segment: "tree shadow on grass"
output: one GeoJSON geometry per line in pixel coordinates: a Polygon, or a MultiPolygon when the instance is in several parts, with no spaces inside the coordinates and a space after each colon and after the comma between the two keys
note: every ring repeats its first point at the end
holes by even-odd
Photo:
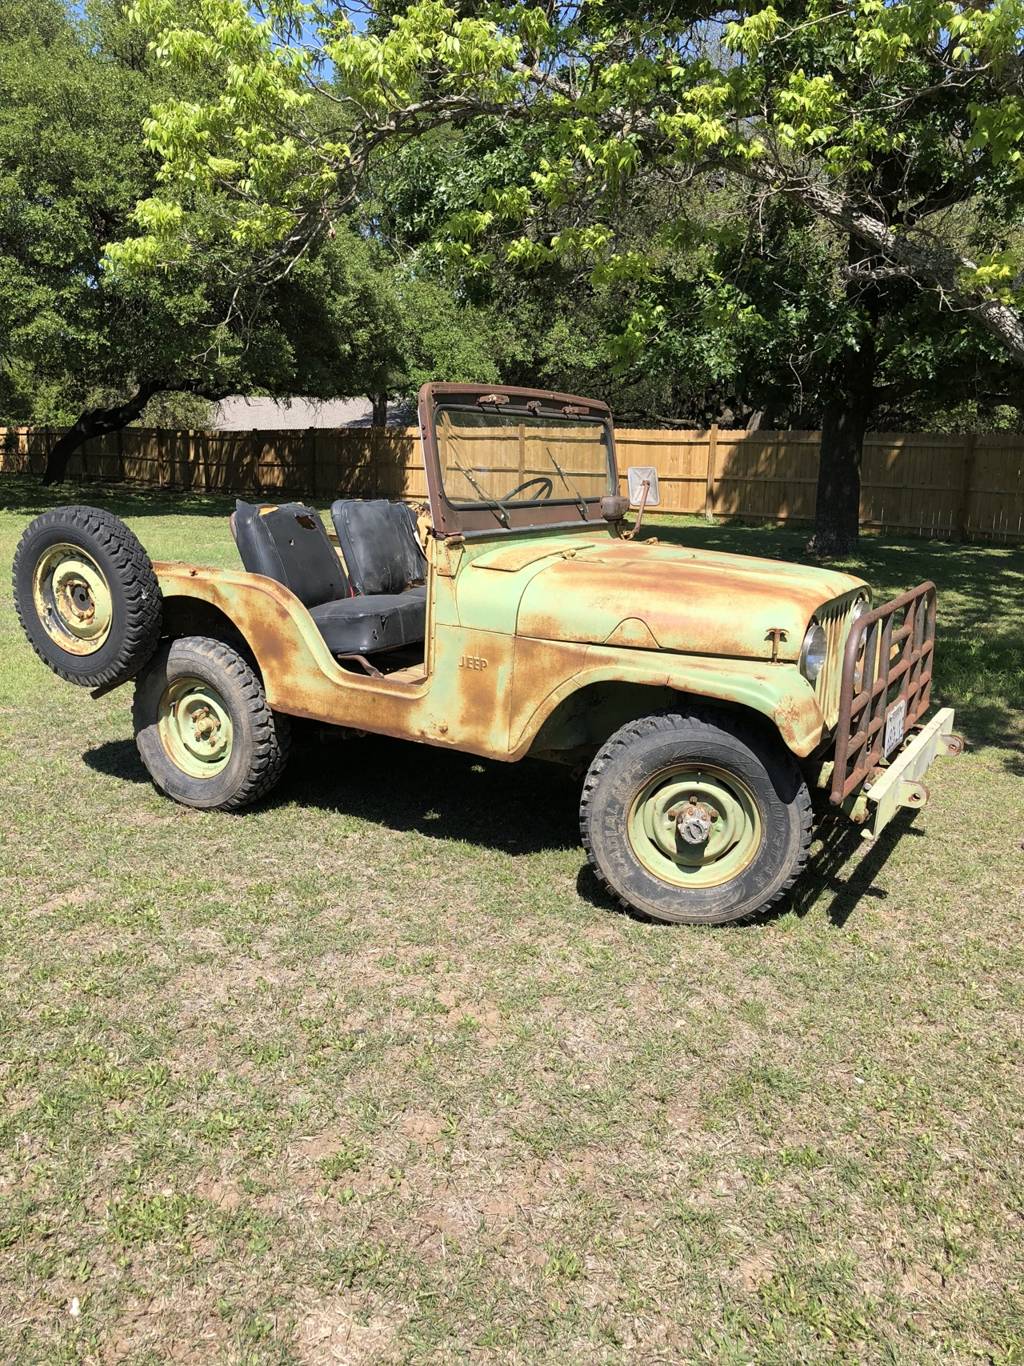
{"type": "MultiPolygon", "coordinates": [[[[581,851],[578,820],[579,784],[566,769],[528,760],[511,766],[384,737],[319,741],[309,732],[298,740],[283,781],[255,813],[291,805],[364,820],[393,832],[414,832],[442,842],[463,843],[508,854],[531,854],[563,850],[581,851]]],[[[800,883],[760,924],[792,911],[801,916],[821,908],[835,927],[841,928],[863,898],[885,898],[876,881],[886,861],[903,834],[920,835],[909,824],[913,813],[901,813],[859,860],[852,858],[863,846],[859,828],[829,817],[819,826],[819,845],[800,883]]],[[[83,759],[92,770],[129,782],[148,784],[150,780],[132,741],[109,741],[85,752],[83,759]]],[[[600,909],[623,911],[584,862],[576,882],[580,898],[600,909]]]]}
{"type": "Polygon", "coordinates": [[[30,518],[57,507],[82,504],[105,509],[123,518],[191,516],[227,518],[234,509],[235,495],[150,489],[122,484],[107,484],[97,481],[72,481],[49,487],[43,486],[36,477],[3,475],[0,479],[0,511],[30,518]]]}

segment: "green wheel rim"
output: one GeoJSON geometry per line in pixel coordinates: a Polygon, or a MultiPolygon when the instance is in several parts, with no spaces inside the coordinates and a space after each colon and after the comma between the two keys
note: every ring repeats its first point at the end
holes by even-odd
{"type": "Polygon", "coordinates": [[[631,803],[628,818],[628,839],[633,852],[644,868],[660,881],[686,888],[711,888],[733,880],[753,862],[762,842],[762,825],[759,809],[750,788],[737,776],[713,765],[686,762],[661,770],[644,784],[631,803]]]}
{"type": "Polygon", "coordinates": [[[113,609],[111,594],[105,575],[93,557],[80,547],[69,543],[58,543],[48,548],[37,562],[33,575],[33,600],[38,617],[45,631],[63,650],[76,655],[90,655],[99,650],[107,640],[111,628],[113,609]]]}
{"type": "Polygon", "coordinates": [[[182,677],[170,682],[160,700],[158,726],[161,739],[168,757],[181,771],[192,777],[203,779],[213,777],[227,765],[231,754],[233,735],[232,721],[227,706],[217,690],[205,681],[195,677],[182,677]]]}

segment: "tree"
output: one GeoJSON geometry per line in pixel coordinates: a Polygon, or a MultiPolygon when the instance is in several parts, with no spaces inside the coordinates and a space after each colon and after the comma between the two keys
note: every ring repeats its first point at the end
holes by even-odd
{"type": "MultiPolygon", "coordinates": [[[[533,270],[561,259],[585,259],[600,283],[652,280],[677,225],[670,216],[644,244],[620,239],[617,209],[640,177],[677,190],[727,178],[750,186],[759,202],[787,202],[828,227],[841,241],[847,338],[829,370],[815,545],[824,552],[843,552],[855,535],[863,418],[875,404],[879,328],[903,287],[928,291],[942,309],[968,315],[1011,356],[1024,359],[1017,256],[1010,233],[989,234],[987,224],[1019,217],[1024,106],[1020,88],[1018,0],[960,3],[949,0],[815,0],[734,10],[672,4],[450,6],[438,0],[387,9],[367,31],[356,32],[342,3],[267,0],[252,8],[237,0],[136,0],[132,14],[152,34],[159,59],[176,72],[199,69],[219,78],[215,99],[165,101],[146,127],[162,166],[162,188],[136,212],[140,231],[111,252],[117,266],[135,270],[244,242],[250,254],[247,276],[273,278],[349,211],[370,169],[410,140],[438,128],[494,119],[530,130],[532,157],[520,183],[493,185],[450,217],[442,233],[450,260],[488,269],[500,240],[500,261],[533,270]]],[[[641,348],[661,317],[640,304],[623,334],[641,348]]]]}
{"type": "Polygon", "coordinates": [[[216,323],[219,314],[205,311],[194,278],[123,280],[116,289],[108,288],[101,265],[104,242],[126,226],[135,201],[153,188],[155,169],[141,145],[136,125],[148,102],[143,43],[106,9],[97,9],[88,23],[75,24],[56,0],[13,0],[0,15],[0,316],[0,393],[5,419],[71,426],[51,456],[51,472],[57,472],[77,443],[136,419],[157,392],[178,389],[215,394],[227,383],[227,369],[187,365],[181,339],[191,327],[216,323]]]}
{"type": "MultiPolygon", "coordinates": [[[[9,0],[0,12],[0,421],[67,427],[50,452],[45,479],[59,481],[79,444],[149,415],[162,420],[194,416],[198,400],[215,400],[235,392],[299,393],[320,398],[405,391],[434,366],[488,372],[486,320],[440,296],[438,287],[409,278],[342,223],[275,281],[245,278],[243,244],[207,257],[196,251],[179,263],[146,273],[111,272],[104,263],[104,244],[129,232],[136,203],[157,190],[157,163],[142,141],[142,124],[152,100],[168,93],[167,77],[112,0],[97,0],[83,20],[68,12],[59,0],[9,0]],[[439,296],[426,308],[424,290],[439,296]],[[447,323],[423,320],[432,311],[447,323]]],[[[179,87],[204,99],[210,92],[194,74],[179,87]]]]}
{"type": "Polygon", "coordinates": [[[373,403],[373,425],[385,425],[389,398],[413,396],[423,381],[442,375],[450,380],[497,379],[491,319],[487,311],[455,298],[443,282],[416,272],[414,262],[385,252],[379,245],[344,222],[332,237],[299,259],[289,277],[271,289],[286,296],[279,307],[268,310],[265,326],[280,325],[293,369],[303,377],[304,392],[324,397],[339,393],[368,395],[373,403]]]}

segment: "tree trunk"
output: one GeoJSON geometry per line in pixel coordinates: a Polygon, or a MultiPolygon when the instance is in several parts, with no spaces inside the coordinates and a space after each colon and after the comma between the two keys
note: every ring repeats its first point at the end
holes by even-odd
{"type": "Polygon", "coordinates": [[[85,441],[120,430],[140,416],[149,400],[167,386],[154,382],[141,383],[134,395],[122,404],[83,412],[72,427],[60,438],[50,450],[42,479],[43,485],[50,485],[64,481],[70,458],[85,441]]]}
{"type": "Polygon", "coordinates": [[[388,407],[388,395],[384,393],[375,393],[370,395],[372,407],[371,424],[373,428],[383,428],[387,427],[388,407]]]}
{"type": "Polygon", "coordinates": [[[815,529],[807,550],[823,558],[843,558],[854,550],[858,540],[863,440],[867,428],[869,411],[868,402],[858,398],[836,375],[836,383],[826,402],[823,415],[819,470],[816,494],[815,529]]]}
{"type": "MultiPolygon", "coordinates": [[[[849,278],[846,285],[847,302],[860,316],[856,339],[829,368],[823,412],[818,481],[816,492],[815,529],[807,551],[822,558],[842,558],[854,552],[858,540],[863,442],[875,405],[875,382],[878,365],[876,338],[878,321],[884,306],[883,292],[879,285],[849,278]]],[[[855,272],[867,253],[858,237],[851,235],[848,241],[848,268],[855,272]]]]}

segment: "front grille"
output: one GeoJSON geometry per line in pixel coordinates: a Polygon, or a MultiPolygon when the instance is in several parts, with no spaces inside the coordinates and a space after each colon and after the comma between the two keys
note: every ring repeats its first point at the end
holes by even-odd
{"type": "Polygon", "coordinates": [[[815,694],[828,728],[832,729],[837,724],[843,667],[844,649],[854,608],[862,595],[861,591],[856,590],[835,600],[816,611],[815,618],[825,631],[828,646],[824,664],[815,683],[815,694]]]}

